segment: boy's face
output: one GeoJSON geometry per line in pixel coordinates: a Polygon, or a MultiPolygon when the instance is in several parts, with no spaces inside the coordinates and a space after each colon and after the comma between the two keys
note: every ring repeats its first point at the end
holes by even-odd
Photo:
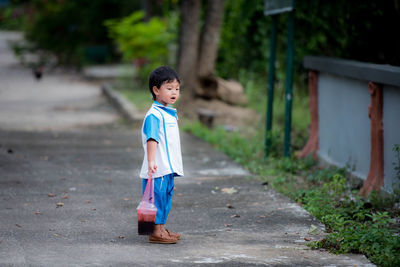
{"type": "Polygon", "coordinates": [[[155,85],[153,88],[153,91],[156,96],[156,101],[160,103],[165,106],[168,106],[169,104],[173,104],[179,99],[180,91],[180,86],[179,82],[175,79],[174,81],[170,82],[164,82],[158,89],[155,85]]]}

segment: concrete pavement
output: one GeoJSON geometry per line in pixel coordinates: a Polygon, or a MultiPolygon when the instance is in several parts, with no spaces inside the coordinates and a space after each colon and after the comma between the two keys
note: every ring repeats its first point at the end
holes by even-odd
{"type": "Polygon", "coordinates": [[[0,32],[0,128],[20,130],[59,130],[82,125],[99,125],[113,122],[119,119],[117,115],[109,106],[101,96],[101,93],[98,87],[83,81],[78,76],[64,73],[54,73],[49,74],[45,72],[43,78],[38,81],[33,77],[32,69],[21,67],[13,55],[8,46],[8,40],[20,40],[22,35],[18,33],[0,32]]]}
{"type": "Polygon", "coordinates": [[[4,34],[0,32],[0,59],[8,57],[9,61],[0,61],[0,241],[0,266],[370,266],[370,262],[362,255],[334,255],[325,251],[311,250],[305,245],[305,236],[314,240],[320,237],[307,234],[311,225],[323,226],[299,206],[267,187],[224,155],[202,141],[182,132],[182,141],[185,177],[176,179],[172,211],[166,227],[183,234],[182,238],[177,245],[148,244],[146,237],[137,235],[136,207],[140,199],[141,183],[137,177],[143,155],[140,139],[139,125],[131,127],[121,124],[117,115],[102,97],[97,89],[73,76],[45,74],[43,81],[26,80],[18,82],[19,73],[30,72],[16,64],[4,45],[4,34]],[[44,82],[52,83],[50,87],[59,92],[55,95],[50,93],[50,89],[42,91],[40,100],[22,96],[32,87],[44,82]],[[88,93],[85,97],[69,98],[73,84],[87,89],[78,89],[88,93]],[[74,109],[54,111],[55,106],[74,105],[79,103],[74,109]],[[57,119],[67,115],[71,116],[69,120],[57,119]],[[90,107],[91,117],[87,113],[86,107],[90,107]]]}

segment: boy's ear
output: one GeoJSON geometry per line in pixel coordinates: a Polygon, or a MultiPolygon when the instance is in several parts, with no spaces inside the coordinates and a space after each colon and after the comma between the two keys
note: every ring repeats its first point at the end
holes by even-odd
{"type": "Polygon", "coordinates": [[[155,86],[153,86],[152,90],[155,95],[157,96],[159,93],[159,89],[155,86]]]}

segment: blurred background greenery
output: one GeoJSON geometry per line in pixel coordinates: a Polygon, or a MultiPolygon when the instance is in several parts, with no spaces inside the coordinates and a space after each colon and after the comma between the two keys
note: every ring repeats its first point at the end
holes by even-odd
{"type": "MultiPolygon", "coordinates": [[[[15,48],[16,52],[43,50],[50,52],[55,56],[58,65],[74,67],[78,69],[91,64],[115,63],[124,61],[138,68],[138,76],[132,84],[126,83],[132,99],[145,99],[145,97],[132,97],[132,94],[146,94],[146,80],[150,71],[156,66],[166,64],[177,67],[180,19],[180,1],[176,0],[46,0],[9,0],[0,5],[0,29],[23,31],[28,42],[15,48]]],[[[296,2],[295,17],[295,60],[293,122],[293,145],[295,149],[301,148],[306,141],[309,122],[308,106],[307,74],[302,65],[303,55],[316,55],[342,58],[383,64],[400,65],[400,34],[397,26],[400,25],[400,0],[379,1],[367,0],[356,0],[352,1],[340,0],[328,1],[310,0],[296,2]]],[[[215,70],[216,75],[226,79],[237,79],[244,87],[249,100],[249,106],[261,114],[265,114],[266,98],[267,70],[269,55],[270,18],[263,15],[264,0],[226,0],[224,4],[222,24],[215,70]]],[[[287,27],[287,13],[278,16],[277,73],[275,90],[274,127],[277,136],[283,127],[284,107],[284,87],[287,27]]],[[[206,9],[204,3],[200,8],[200,25],[204,24],[206,9]]]]}
{"type": "MultiPolygon", "coordinates": [[[[142,44],[146,42],[159,41],[161,46],[171,42],[177,42],[179,22],[179,0],[156,0],[146,1],[151,8],[149,16],[151,26],[144,26],[142,17],[128,22],[131,14],[143,9],[143,1],[119,0],[10,0],[8,5],[0,7],[0,29],[23,30],[29,40],[37,46],[55,52],[59,57],[60,63],[80,64],[110,62],[121,59],[118,55],[127,53],[124,44],[119,52],[115,50],[115,40],[119,45],[122,38],[126,38],[133,34],[140,35],[142,44]],[[130,31],[121,31],[116,34],[115,19],[124,18],[121,25],[137,25],[130,31]],[[168,29],[169,36],[164,40],[160,32],[168,29]],[[103,22],[114,18],[114,26],[108,31],[111,25],[103,22]]],[[[400,65],[400,35],[396,26],[400,25],[400,1],[396,0],[379,1],[367,0],[346,1],[342,0],[329,1],[309,0],[311,1],[296,1],[296,62],[297,70],[301,69],[303,56],[307,54],[329,56],[385,64],[400,65]]],[[[217,70],[219,75],[226,78],[239,78],[239,74],[242,69],[263,75],[266,71],[269,49],[269,28],[270,18],[263,15],[264,0],[236,0],[225,2],[224,17],[218,55],[217,70]]],[[[278,48],[279,60],[285,57],[286,29],[286,15],[280,15],[278,25],[278,48]]],[[[150,57],[161,52],[159,47],[152,46],[142,53],[129,55],[127,59],[150,57]]],[[[159,59],[166,60],[164,55],[159,59]]],[[[167,54],[167,50],[162,51],[167,54]]]]}
{"type": "MultiPolygon", "coordinates": [[[[28,43],[15,48],[16,52],[43,50],[50,52],[55,56],[58,65],[74,67],[78,69],[91,64],[127,62],[138,68],[138,76],[130,86],[130,92],[136,88],[144,88],[148,74],[155,66],[165,64],[177,66],[180,19],[180,1],[176,0],[95,0],[11,0],[2,2],[0,9],[0,29],[23,31],[28,43]]],[[[307,109],[308,101],[307,74],[302,65],[303,55],[317,55],[342,58],[383,64],[400,65],[400,35],[396,26],[400,25],[400,0],[379,1],[365,0],[348,1],[344,0],[326,1],[310,0],[296,2],[295,17],[295,70],[293,123],[294,147],[300,149],[306,140],[309,117],[307,109]]],[[[261,114],[265,113],[266,99],[267,69],[269,54],[270,18],[263,15],[264,0],[228,0],[224,2],[223,19],[216,62],[215,73],[222,78],[239,80],[244,87],[249,100],[249,106],[261,114]]],[[[279,133],[283,127],[284,109],[284,87],[287,27],[287,14],[283,14],[278,17],[277,77],[275,90],[274,129],[279,133]]],[[[206,9],[204,3],[200,8],[200,25],[204,24],[206,9]]],[[[137,94],[146,94],[141,89],[137,94]]]]}

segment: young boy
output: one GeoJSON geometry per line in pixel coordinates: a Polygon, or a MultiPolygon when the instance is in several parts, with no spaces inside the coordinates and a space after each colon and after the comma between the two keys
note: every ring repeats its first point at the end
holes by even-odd
{"type": "Polygon", "coordinates": [[[149,242],[153,243],[172,244],[176,243],[180,239],[181,235],[168,230],[164,227],[169,212],[171,208],[171,200],[174,188],[174,176],[183,176],[183,169],[181,152],[179,131],[177,121],[177,113],[176,109],[167,106],[173,104],[179,99],[180,91],[180,81],[176,72],[171,67],[163,66],[156,69],[150,74],[149,81],[149,88],[154,101],[147,113],[144,120],[142,130],[142,140],[144,151],[144,158],[140,175],[143,180],[143,193],[146,186],[149,175],[152,175],[154,183],[154,193],[155,203],[157,210],[154,233],[149,238],[149,242]]]}

